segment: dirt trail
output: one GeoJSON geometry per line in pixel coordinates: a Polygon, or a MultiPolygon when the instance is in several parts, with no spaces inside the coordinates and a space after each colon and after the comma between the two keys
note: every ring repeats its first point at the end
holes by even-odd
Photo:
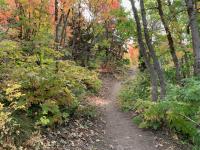
{"type": "MultiPolygon", "coordinates": [[[[92,118],[78,117],[73,119],[70,123],[68,122],[65,123],[53,130],[49,130],[40,137],[39,138],[42,143],[44,143],[44,149],[47,150],[191,150],[191,148],[186,148],[181,144],[178,143],[178,141],[171,138],[165,134],[167,132],[156,131],[158,132],[151,132],[153,131],[139,129],[137,126],[132,123],[132,117],[134,113],[125,113],[120,110],[117,102],[117,98],[119,91],[121,87],[121,82],[115,79],[111,75],[106,76],[102,77],[103,82],[103,86],[99,96],[89,96],[87,102],[96,107],[98,112],[96,118],[92,118]]],[[[130,78],[134,77],[134,72],[133,70],[129,72],[130,78]]],[[[36,138],[32,141],[39,139],[36,138]]]]}
{"type": "MultiPolygon", "coordinates": [[[[168,138],[159,138],[161,137],[155,135],[153,132],[140,129],[135,125],[133,123],[130,114],[125,113],[120,110],[118,105],[117,102],[117,96],[121,87],[121,82],[114,79],[109,78],[111,77],[106,77],[103,82],[104,86],[101,97],[102,97],[103,102],[99,102],[104,105],[103,106],[103,113],[105,117],[106,125],[106,129],[105,133],[107,142],[110,143],[110,149],[119,150],[185,150],[179,146],[178,145],[173,143],[173,140],[165,140],[168,138]]],[[[134,76],[134,71],[130,71],[130,77],[134,76]]]]}
{"type": "Polygon", "coordinates": [[[111,82],[109,78],[104,80],[104,82],[106,89],[103,93],[104,95],[104,99],[108,100],[107,101],[107,105],[105,105],[105,109],[106,130],[106,135],[107,139],[112,146],[110,147],[116,150],[155,150],[154,138],[153,134],[149,132],[145,132],[139,129],[135,126],[132,123],[129,115],[124,113],[120,111],[117,105],[117,96],[121,87],[121,85],[120,81],[112,80],[111,82]]]}

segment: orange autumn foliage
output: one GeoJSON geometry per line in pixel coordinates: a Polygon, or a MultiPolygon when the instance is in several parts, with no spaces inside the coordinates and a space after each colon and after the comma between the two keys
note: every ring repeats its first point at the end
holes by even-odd
{"type": "Polygon", "coordinates": [[[138,64],[139,50],[138,48],[133,45],[130,45],[129,43],[128,48],[129,54],[131,63],[134,64],[138,64]]]}
{"type": "Polygon", "coordinates": [[[15,10],[16,9],[15,2],[14,0],[6,0],[5,3],[7,4],[7,8],[4,10],[5,9],[0,9],[0,24],[2,25],[6,25],[8,23],[8,19],[12,17],[13,10],[15,10]]]}
{"type": "MultiPolygon", "coordinates": [[[[17,4],[15,4],[19,2],[21,3],[25,6],[26,6],[28,13],[32,13],[41,2],[41,0],[18,0],[20,1],[12,0],[6,0],[6,4],[8,5],[8,9],[4,10],[0,10],[0,23],[3,24],[7,24],[8,18],[12,17],[13,14],[16,9],[17,4]]],[[[104,13],[103,17],[108,17],[108,15],[111,10],[120,8],[120,4],[119,0],[102,0],[97,2],[94,0],[89,0],[89,2],[87,2],[94,6],[95,6],[98,12],[104,13]]],[[[59,14],[63,11],[66,13],[77,1],[78,0],[60,0],[59,3],[59,14]]],[[[48,5],[48,11],[52,18],[52,22],[55,15],[55,0],[49,0],[48,5]]]]}

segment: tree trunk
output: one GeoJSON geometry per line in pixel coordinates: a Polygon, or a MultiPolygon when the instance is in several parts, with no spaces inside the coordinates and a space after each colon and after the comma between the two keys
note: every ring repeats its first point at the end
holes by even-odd
{"type": "Polygon", "coordinates": [[[55,7],[55,23],[57,23],[58,19],[58,0],[55,0],[55,5],[54,3],[55,7]]]}
{"type": "Polygon", "coordinates": [[[166,92],[166,85],[165,83],[163,71],[161,67],[157,57],[149,35],[148,27],[146,26],[148,26],[146,16],[146,12],[144,7],[144,3],[143,0],[140,0],[140,4],[141,10],[142,20],[144,29],[144,33],[147,46],[149,50],[151,56],[153,60],[153,62],[155,69],[156,69],[160,84],[161,90],[160,97],[162,100],[165,96],[166,92]]]}
{"type": "Polygon", "coordinates": [[[19,33],[18,38],[22,40],[23,38],[23,22],[22,24],[23,20],[23,17],[25,17],[24,14],[23,7],[19,1],[17,0],[15,0],[15,4],[17,9],[19,10],[18,13],[20,25],[19,28],[19,33]]]}
{"type": "Polygon", "coordinates": [[[144,60],[145,63],[150,74],[150,79],[152,88],[151,91],[152,100],[155,101],[157,101],[158,97],[158,89],[157,76],[153,66],[151,63],[150,59],[148,55],[145,47],[145,43],[143,42],[142,31],[141,27],[140,20],[138,13],[138,12],[135,6],[135,2],[134,0],[130,0],[132,6],[133,14],[134,12],[134,17],[136,22],[137,30],[137,38],[139,46],[140,52],[142,53],[144,60]]]}
{"type": "Polygon", "coordinates": [[[195,60],[194,61],[194,74],[196,75],[200,75],[200,37],[198,27],[196,15],[195,3],[194,0],[185,0],[187,8],[189,19],[189,25],[191,30],[192,36],[193,51],[195,60]]]}
{"type": "Polygon", "coordinates": [[[61,34],[60,46],[62,46],[63,43],[63,47],[65,43],[64,43],[66,36],[66,30],[68,22],[68,18],[71,10],[69,9],[67,13],[64,17],[64,23],[61,34]]]}
{"type": "Polygon", "coordinates": [[[179,84],[181,80],[181,74],[179,61],[177,56],[176,53],[174,42],[174,40],[173,40],[171,32],[167,23],[165,19],[163,10],[162,5],[162,4],[161,0],[157,0],[158,6],[158,11],[162,22],[166,33],[167,35],[168,42],[170,50],[170,51],[174,65],[176,69],[176,79],[179,84]]]}
{"type": "Polygon", "coordinates": [[[56,31],[55,36],[55,46],[58,51],[58,46],[60,39],[60,30],[61,24],[64,18],[64,14],[62,14],[59,19],[59,20],[56,25],[56,29],[55,33],[56,31]]]}

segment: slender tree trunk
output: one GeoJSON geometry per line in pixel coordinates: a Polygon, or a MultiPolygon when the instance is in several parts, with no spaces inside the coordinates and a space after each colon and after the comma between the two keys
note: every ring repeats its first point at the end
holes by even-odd
{"type": "Polygon", "coordinates": [[[18,37],[21,39],[23,39],[23,22],[22,24],[24,15],[23,11],[23,7],[19,1],[17,0],[15,0],[15,4],[17,9],[18,9],[18,13],[20,25],[19,29],[19,33],[18,37]]]}
{"type": "MultiPolygon", "coordinates": [[[[181,26],[179,25],[178,20],[176,16],[176,13],[174,7],[173,8],[171,0],[167,0],[168,5],[170,12],[173,16],[174,18],[175,23],[176,21],[176,28],[179,41],[178,40],[179,48],[180,46],[183,50],[187,47],[184,46],[184,42],[183,44],[184,38],[183,39],[182,35],[184,32],[181,26]]],[[[187,65],[186,66],[190,63],[186,61],[185,60],[185,64],[181,64],[179,61],[180,68],[185,66],[183,65],[187,65]]],[[[187,71],[181,70],[181,77],[184,78],[185,78],[185,72],[187,71]]],[[[187,73],[189,76],[186,77],[189,77],[190,75],[190,69],[189,69],[187,73]]],[[[186,51],[184,51],[185,53],[186,55],[186,51]]],[[[187,67],[189,68],[191,67],[187,67]]]]}
{"type": "Polygon", "coordinates": [[[55,0],[55,5],[54,3],[55,7],[55,23],[57,23],[58,19],[58,0],[55,0]]]}
{"type": "Polygon", "coordinates": [[[190,77],[190,69],[191,71],[190,66],[190,62],[189,64],[190,60],[191,62],[189,54],[186,50],[184,53],[185,53],[184,56],[185,64],[184,64],[186,67],[186,71],[187,77],[190,77]]]}
{"type": "Polygon", "coordinates": [[[66,37],[66,30],[68,22],[68,18],[71,10],[69,9],[67,13],[64,17],[64,23],[61,34],[60,47],[63,43],[64,46],[64,42],[66,37]]]}
{"type": "Polygon", "coordinates": [[[170,50],[170,51],[174,65],[176,69],[176,78],[178,83],[180,82],[181,78],[181,74],[179,61],[177,56],[176,53],[174,42],[174,40],[173,40],[171,32],[167,23],[165,19],[163,10],[162,5],[162,4],[161,0],[157,0],[158,6],[158,11],[162,22],[166,33],[167,35],[168,42],[170,50]]]}
{"type": "Polygon", "coordinates": [[[164,74],[157,57],[149,35],[148,26],[146,16],[146,12],[144,7],[144,3],[143,0],[140,0],[140,4],[141,10],[142,20],[144,29],[144,33],[147,46],[149,50],[151,57],[152,57],[155,69],[156,69],[160,84],[161,90],[160,97],[162,100],[165,96],[166,92],[166,86],[164,76],[164,74]]]}
{"type": "Polygon", "coordinates": [[[194,0],[185,0],[187,8],[189,19],[189,25],[191,30],[192,36],[193,49],[195,61],[194,62],[194,74],[196,75],[200,75],[200,37],[198,27],[196,15],[195,2],[194,0]]]}
{"type": "Polygon", "coordinates": [[[64,14],[62,14],[59,19],[59,20],[56,25],[56,29],[55,33],[56,31],[55,36],[55,45],[56,49],[58,49],[58,45],[60,40],[59,41],[60,37],[60,33],[59,35],[60,31],[61,23],[62,23],[64,18],[64,14]]]}
{"type": "Polygon", "coordinates": [[[132,7],[133,12],[137,27],[137,38],[139,46],[140,52],[142,53],[144,60],[145,63],[150,74],[150,79],[152,88],[151,91],[152,99],[153,101],[157,101],[158,97],[158,89],[157,76],[153,66],[151,63],[150,58],[147,53],[145,46],[145,43],[143,42],[142,31],[141,27],[140,20],[138,13],[138,12],[135,6],[135,2],[134,0],[130,0],[132,7]]]}
{"type": "Polygon", "coordinates": [[[58,49],[58,28],[59,30],[58,21],[58,0],[53,1],[56,3],[54,3],[54,7],[55,19],[54,17],[55,25],[55,29],[56,27],[55,32],[55,48],[58,49]]]}
{"type": "Polygon", "coordinates": [[[22,39],[23,39],[23,31],[24,27],[23,29],[23,23],[22,23],[23,21],[22,17],[23,19],[23,8],[21,4],[19,4],[19,9],[18,7],[19,11],[19,15],[20,27],[19,38],[22,39]]]}

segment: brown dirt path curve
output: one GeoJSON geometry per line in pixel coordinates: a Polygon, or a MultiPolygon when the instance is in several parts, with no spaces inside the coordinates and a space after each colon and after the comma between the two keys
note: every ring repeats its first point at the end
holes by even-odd
{"type": "MultiPolygon", "coordinates": [[[[117,103],[117,97],[119,92],[121,88],[121,82],[117,80],[110,77],[104,77],[103,80],[103,90],[101,96],[101,100],[103,100],[104,101],[99,103],[103,104],[103,109],[102,111],[105,117],[106,125],[105,134],[107,142],[110,143],[110,149],[115,150],[186,150],[171,139],[166,139],[169,138],[165,136],[161,138],[157,135],[150,131],[146,130],[139,129],[136,125],[133,124],[131,117],[129,113],[125,113],[121,111],[117,103]]],[[[134,76],[134,70],[130,70],[132,71],[129,71],[129,76],[132,77],[134,76]]]]}
{"type": "Polygon", "coordinates": [[[116,96],[120,90],[121,84],[118,82],[113,85],[109,98],[110,102],[109,105],[107,105],[105,110],[107,115],[106,116],[106,123],[107,121],[106,128],[106,134],[108,135],[108,139],[112,141],[109,141],[114,144],[114,149],[121,150],[155,150],[154,138],[153,134],[149,132],[145,132],[139,129],[135,126],[133,124],[131,121],[130,117],[119,111],[116,105],[116,96]]]}
{"type": "MultiPolygon", "coordinates": [[[[49,129],[41,135],[34,137],[30,143],[39,142],[43,143],[43,149],[46,150],[191,150],[191,148],[187,148],[184,146],[177,140],[170,138],[172,136],[166,135],[166,132],[159,131],[153,132],[150,130],[144,130],[140,129],[131,122],[132,118],[135,113],[133,112],[129,113],[125,113],[121,111],[117,102],[117,97],[120,89],[122,85],[122,81],[116,80],[112,75],[102,75],[103,85],[99,96],[90,96],[86,99],[86,103],[92,104],[90,105],[95,107],[87,110],[91,111],[96,108],[97,113],[91,112],[91,114],[96,114],[96,117],[87,117],[77,116],[72,120],[68,122],[68,121],[59,126],[54,129],[49,129]]],[[[134,77],[135,70],[131,70],[129,73],[130,78],[134,77]]],[[[32,146],[33,145],[35,144],[30,144],[32,146]]]]}
{"type": "Polygon", "coordinates": [[[121,88],[121,84],[120,81],[112,80],[111,82],[110,79],[105,79],[104,84],[108,84],[103,86],[107,86],[107,90],[104,91],[104,97],[107,101],[107,105],[105,105],[105,109],[104,115],[105,113],[106,127],[106,136],[108,141],[113,145],[110,147],[116,150],[155,150],[156,148],[154,142],[154,136],[153,134],[149,132],[145,132],[138,128],[132,123],[129,115],[124,113],[120,111],[117,105],[117,96],[121,88]]]}

